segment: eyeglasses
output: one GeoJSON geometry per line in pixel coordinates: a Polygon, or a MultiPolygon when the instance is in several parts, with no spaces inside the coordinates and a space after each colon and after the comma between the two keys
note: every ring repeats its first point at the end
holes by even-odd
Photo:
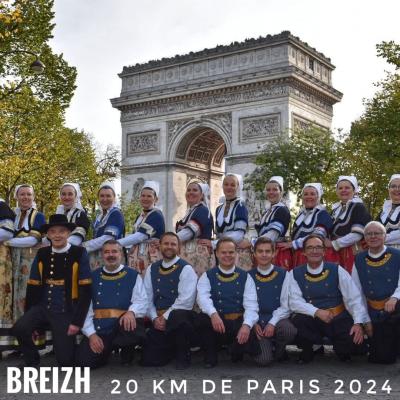
{"type": "Polygon", "coordinates": [[[306,246],[305,249],[307,251],[320,251],[324,250],[324,247],[322,246],[306,246]]]}
{"type": "Polygon", "coordinates": [[[378,237],[381,236],[385,234],[386,233],[381,231],[379,232],[368,232],[364,233],[364,236],[367,237],[376,237],[374,236],[378,237]]]}
{"type": "Polygon", "coordinates": [[[400,185],[391,184],[389,187],[391,189],[396,190],[400,190],[400,185]]]}

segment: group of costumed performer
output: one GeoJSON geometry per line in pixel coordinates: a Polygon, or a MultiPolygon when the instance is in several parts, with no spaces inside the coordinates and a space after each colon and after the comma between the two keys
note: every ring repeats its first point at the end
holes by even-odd
{"type": "MultiPolygon", "coordinates": [[[[25,309],[26,289],[33,261],[39,248],[49,245],[48,239],[42,237],[42,228],[45,223],[45,216],[37,210],[34,200],[35,196],[33,186],[26,184],[16,186],[14,197],[18,203],[14,213],[2,200],[1,204],[0,217],[2,234],[0,240],[0,266],[6,266],[4,270],[0,267],[0,283],[2,290],[0,296],[0,318],[1,322],[0,333],[0,351],[15,350],[19,347],[16,341],[9,331],[12,326],[24,313],[25,309]]],[[[68,221],[77,224],[69,239],[70,243],[78,245],[84,240],[90,224],[87,215],[80,202],[82,196],[79,185],[75,183],[64,183],[61,188],[59,194],[61,203],[57,208],[57,213],[67,215],[68,221]]],[[[45,345],[45,341],[49,342],[51,337],[38,332],[36,336],[35,344],[42,347],[45,345]]]]}
{"type": "MultiPolygon", "coordinates": [[[[290,224],[290,212],[284,201],[284,182],[281,176],[272,176],[265,187],[267,206],[256,228],[258,236],[268,237],[275,242],[278,250],[273,264],[290,270],[304,262],[302,243],[305,237],[313,233],[324,238],[327,249],[325,260],[339,263],[351,272],[355,255],[362,248],[363,228],[372,219],[358,195],[359,189],[355,176],[340,176],[337,182],[336,189],[339,202],[334,205],[331,216],[321,203],[323,191],[321,183],[307,183],[302,190],[303,206],[295,220],[289,241],[285,239],[290,224]]],[[[60,190],[60,204],[56,211],[67,216],[68,221],[78,225],[69,238],[70,244],[83,245],[90,254],[92,270],[100,265],[99,250],[104,242],[110,239],[117,239],[124,246],[130,248],[128,258],[130,266],[143,274],[145,267],[160,258],[158,240],[165,230],[165,222],[161,209],[156,207],[159,195],[159,183],[154,181],[146,181],[140,193],[141,212],[134,224],[133,232],[124,237],[125,227],[123,214],[117,206],[115,189],[112,183],[106,182],[100,186],[98,196],[101,212],[93,224],[93,239],[86,240],[90,222],[80,201],[82,194],[77,183],[64,183],[60,190]]],[[[223,180],[224,197],[215,214],[215,228],[209,206],[209,186],[200,182],[190,182],[186,188],[187,212],[176,224],[177,233],[182,243],[181,255],[194,267],[198,275],[214,266],[216,262],[213,249],[220,238],[229,237],[235,241],[238,251],[238,264],[248,271],[252,266],[250,241],[245,238],[248,227],[248,211],[241,195],[243,185],[241,175],[227,174],[223,180]],[[212,241],[213,229],[217,238],[212,241]]],[[[16,342],[7,334],[7,330],[24,312],[26,285],[32,263],[37,251],[41,246],[50,244],[42,236],[41,228],[45,221],[44,215],[37,210],[34,200],[34,189],[30,184],[16,186],[15,195],[17,206],[14,213],[4,201],[0,201],[0,286],[0,349],[14,349],[16,342]]],[[[387,234],[385,244],[392,247],[400,247],[400,174],[393,174],[388,185],[389,197],[377,219],[385,226],[387,234]]]]}

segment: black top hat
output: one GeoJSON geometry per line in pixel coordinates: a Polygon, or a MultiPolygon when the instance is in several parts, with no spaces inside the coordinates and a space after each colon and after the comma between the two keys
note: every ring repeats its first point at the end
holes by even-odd
{"type": "Polygon", "coordinates": [[[68,221],[67,217],[63,214],[52,214],[49,219],[49,223],[47,224],[42,225],[41,230],[42,233],[47,233],[47,232],[50,227],[57,226],[63,226],[72,231],[76,228],[76,224],[68,222],[68,221]]]}

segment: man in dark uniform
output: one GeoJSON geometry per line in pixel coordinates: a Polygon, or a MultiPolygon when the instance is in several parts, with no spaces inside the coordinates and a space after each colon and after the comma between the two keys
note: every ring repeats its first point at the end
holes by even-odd
{"type": "Polygon", "coordinates": [[[32,340],[32,332],[38,329],[51,329],[55,354],[59,366],[74,366],[75,336],[83,325],[90,302],[91,277],[88,256],[85,249],[68,243],[70,232],[75,228],[75,224],[69,223],[65,215],[55,214],[50,217],[49,223],[42,226],[42,233],[46,233],[52,245],[39,249],[32,266],[27,289],[25,314],[17,321],[12,330],[17,338],[27,366],[38,366],[40,362],[40,356],[32,340]]]}

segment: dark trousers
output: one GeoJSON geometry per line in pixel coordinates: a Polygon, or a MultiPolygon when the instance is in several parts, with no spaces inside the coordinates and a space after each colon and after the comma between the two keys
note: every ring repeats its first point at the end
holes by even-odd
{"type": "Polygon", "coordinates": [[[193,322],[195,313],[193,311],[181,310],[174,310],[170,313],[166,323],[166,331],[161,331],[156,329],[152,326],[146,333],[146,337],[143,348],[141,365],[146,366],[162,366],[168,364],[174,357],[178,361],[187,361],[190,354],[190,347],[194,331],[194,327],[193,322]]]}
{"type": "Polygon", "coordinates": [[[142,344],[144,337],[144,324],[143,319],[136,319],[136,329],[133,331],[126,331],[119,325],[119,319],[116,323],[116,327],[113,332],[106,334],[102,334],[98,333],[98,336],[102,339],[104,346],[103,352],[99,354],[93,352],[90,347],[88,338],[84,336],[84,338],[78,347],[76,353],[76,366],[83,367],[97,368],[106,365],[113,349],[120,347],[122,352],[127,351],[133,351],[136,345],[142,344]]]}
{"type": "Polygon", "coordinates": [[[310,361],[314,358],[313,345],[316,344],[322,344],[323,337],[328,337],[332,342],[334,351],[338,356],[339,358],[346,357],[350,357],[354,348],[353,337],[349,335],[349,333],[353,324],[353,321],[349,313],[345,311],[333,319],[331,323],[326,323],[317,318],[302,314],[295,314],[292,319],[292,322],[297,329],[297,333],[296,342],[299,348],[303,350],[301,357],[304,361],[310,361]]]}
{"type": "Polygon", "coordinates": [[[54,350],[56,359],[59,366],[74,366],[75,336],[67,336],[68,327],[71,323],[72,316],[72,312],[59,313],[55,313],[48,310],[43,306],[37,305],[29,309],[15,324],[12,329],[12,333],[18,340],[26,365],[31,366],[39,365],[40,361],[40,357],[37,349],[32,340],[32,332],[39,329],[50,329],[52,332],[54,350]]]}
{"type": "Polygon", "coordinates": [[[399,348],[400,338],[400,302],[398,301],[394,312],[390,314],[385,313],[382,317],[382,320],[373,322],[373,336],[369,340],[369,354],[368,361],[374,363],[390,364],[396,362],[397,352],[399,348]]]}
{"type": "Polygon", "coordinates": [[[233,359],[238,359],[246,353],[250,355],[255,356],[259,354],[261,350],[256,336],[253,329],[251,330],[249,338],[247,342],[243,344],[239,344],[236,337],[243,323],[243,319],[239,318],[234,320],[227,320],[222,317],[225,328],[225,333],[221,334],[215,331],[212,326],[210,317],[203,313],[197,315],[196,326],[200,332],[201,344],[205,354],[205,363],[216,364],[218,359],[218,351],[222,345],[229,345],[229,350],[233,359]]]}
{"type": "Polygon", "coordinates": [[[279,360],[283,358],[286,353],[286,345],[287,345],[293,342],[297,334],[297,330],[294,326],[290,320],[285,318],[281,320],[276,324],[274,337],[269,338],[263,337],[259,340],[260,347],[262,352],[254,358],[257,364],[264,366],[270,364],[274,360],[279,360]]]}

